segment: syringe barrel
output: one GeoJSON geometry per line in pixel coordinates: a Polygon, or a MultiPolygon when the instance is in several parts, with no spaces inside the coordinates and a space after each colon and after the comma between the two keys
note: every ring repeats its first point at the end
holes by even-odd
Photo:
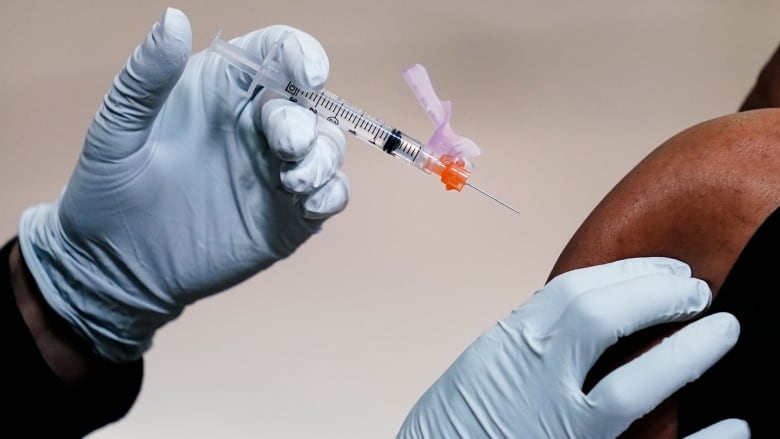
{"type": "Polygon", "coordinates": [[[382,129],[387,130],[389,134],[381,146],[382,150],[387,153],[399,158],[407,162],[411,165],[427,172],[431,172],[424,165],[432,155],[428,153],[420,142],[397,129],[385,125],[382,129]]]}
{"type": "Polygon", "coordinates": [[[470,174],[462,161],[456,161],[447,156],[438,157],[425,150],[424,144],[348,103],[334,94],[325,90],[305,92],[291,82],[287,81],[279,63],[278,44],[265,59],[259,60],[247,51],[221,40],[217,34],[209,49],[224,57],[236,67],[252,76],[253,80],[248,89],[249,95],[254,95],[257,85],[285,93],[290,100],[306,108],[361,140],[378,148],[389,154],[426,173],[440,176],[447,189],[461,190],[470,174]]]}
{"type": "Polygon", "coordinates": [[[304,92],[289,81],[283,91],[288,95],[290,100],[308,109],[329,122],[361,140],[378,148],[391,155],[403,160],[413,166],[428,172],[425,168],[425,162],[431,155],[426,152],[422,143],[352,105],[327,90],[323,90],[316,92],[304,92]]]}
{"type": "Polygon", "coordinates": [[[304,92],[289,81],[283,91],[289,95],[289,99],[304,107],[363,141],[370,144],[426,173],[438,175],[448,190],[461,190],[471,174],[465,167],[465,163],[457,161],[447,156],[437,157],[425,149],[424,144],[348,103],[332,93],[325,90],[317,92],[304,92]]]}

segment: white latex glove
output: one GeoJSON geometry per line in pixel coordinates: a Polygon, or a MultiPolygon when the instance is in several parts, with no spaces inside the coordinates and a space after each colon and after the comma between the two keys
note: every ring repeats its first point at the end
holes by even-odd
{"type": "MultiPolygon", "coordinates": [[[[601,354],[621,337],[658,323],[687,320],[708,307],[712,295],[706,283],[692,277],[687,264],[665,258],[639,258],[577,270],[557,276],[524,304],[478,338],[420,398],[401,427],[397,439],[470,438],[614,438],[685,384],[697,378],[733,347],[739,335],[739,323],[730,313],[714,314],[691,323],[645,353],[607,375],[587,394],[581,391],[586,375],[601,354]]],[[[695,439],[731,438],[741,439],[750,437],[747,423],[731,418],[696,434],[695,439]]]]}
{"type": "MultiPolygon", "coordinates": [[[[214,53],[200,53],[189,58],[192,32],[187,18],[180,10],[168,9],[116,78],[89,128],[79,161],[64,192],[56,202],[26,209],[18,225],[22,254],[46,300],[106,357],[117,362],[136,358],[149,348],[155,330],[180,314],[186,305],[237,284],[289,255],[320,228],[325,219],[345,209],[349,194],[348,181],[340,171],[346,139],[332,123],[318,123],[314,114],[286,100],[274,99],[264,91],[249,101],[246,90],[251,80],[214,53]]],[[[231,41],[263,57],[285,31],[295,32],[282,49],[282,62],[295,84],[314,90],[324,85],[330,69],[325,50],[312,36],[285,26],[272,26],[231,41]]]]}

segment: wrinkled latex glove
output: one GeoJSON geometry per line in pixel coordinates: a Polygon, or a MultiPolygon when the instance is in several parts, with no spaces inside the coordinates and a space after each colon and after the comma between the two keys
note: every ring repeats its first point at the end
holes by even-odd
{"type": "MultiPolygon", "coordinates": [[[[262,91],[252,99],[246,90],[252,80],[215,54],[202,52],[189,58],[192,31],[186,15],[169,8],[120,71],[88,130],[79,161],[65,190],[56,202],[26,209],[19,222],[19,237],[24,258],[48,303],[105,357],[119,362],[136,358],[150,347],[154,331],[180,314],[186,305],[239,283],[290,254],[320,228],[324,220],[344,209],[349,197],[348,181],[340,171],[346,141],[342,133],[330,123],[318,123],[314,113],[262,91]]],[[[294,84],[314,90],[324,85],[330,67],[324,49],[312,36],[285,26],[270,26],[231,41],[263,57],[287,30],[295,33],[282,47],[282,62],[294,84]]]]}
{"type": "MultiPolygon", "coordinates": [[[[693,277],[687,264],[667,258],[639,258],[577,270],[557,276],[525,303],[479,337],[420,398],[401,427],[396,439],[471,438],[614,438],[685,384],[697,378],[735,345],[739,334],[739,323],[730,313],[714,314],[691,323],[648,351],[609,374],[585,394],[582,389],[587,373],[604,350],[623,336],[659,323],[686,320],[708,307],[712,294],[705,283],[693,277]]],[[[728,419],[701,431],[690,439],[749,438],[749,428],[743,420],[728,419]]]]}

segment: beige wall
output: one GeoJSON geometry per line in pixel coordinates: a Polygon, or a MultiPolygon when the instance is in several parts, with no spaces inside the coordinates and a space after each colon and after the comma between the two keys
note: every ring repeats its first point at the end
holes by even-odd
{"type": "Polygon", "coordinates": [[[168,4],[185,10],[194,26],[194,49],[203,49],[220,28],[228,38],[269,24],[284,23],[305,29],[322,41],[332,59],[329,89],[424,141],[432,128],[398,73],[410,63],[426,64],[440,96],[454,102],[453,127],[483,147],[472,181],[522,210],[519,216],[472,192],[447,193],[438,182],[351,139],[345,167],[354,188],[350,207],[291,258],[226,293],[194,305],[160,333],[147,357],[146,380],[138,403],[126,419],[91,436],[96,439],[141,438],[391,438],[414,401],[477,335],[540,287],[563,245],[600,198],[639,160],[661,141],[689,125],[735,110],[761,66],[780,40],[780,2],[766,0],[625,2],[569,0],[554,2],[484,0],[477,2],[395,0],[391,2],[339,0],[271,1],[3,1],[0,5],[0,183],[3,205],[0,221],[3,236],[12,237],[18,215],[28,205],[56,198],[76,159],[86,127],[117,70],[168,4]]]}

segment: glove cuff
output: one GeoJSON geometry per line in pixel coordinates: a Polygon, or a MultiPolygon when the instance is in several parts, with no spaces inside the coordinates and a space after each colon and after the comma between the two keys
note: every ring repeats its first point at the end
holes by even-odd
{"type": "Polygon", "coordinates": [[[127,292],[139,285],[121,287],[115,279],[128,279],[127,273],[120,275],[124,270],[103,250],[77,248],[68,239],[61,227],[56,204],[43,204],[26,209],[22,214],[18,226],[21,253],[43,296],[53,310],[69,323],[77,333],[86,339],[98,354],[114,362],[125,362],[137,359],[150,348],[155,330],[180,314],[182,307],[164,308],[140,301],[127,292]]]}

